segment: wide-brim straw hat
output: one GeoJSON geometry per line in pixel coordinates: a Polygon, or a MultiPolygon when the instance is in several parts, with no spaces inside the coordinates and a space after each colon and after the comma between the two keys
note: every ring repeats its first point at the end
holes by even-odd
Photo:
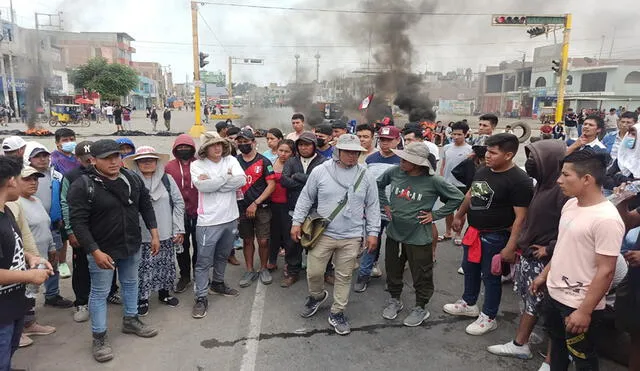
{"type": "Polygon", "coordinates": [[[404,150],[392,149],[393,153],[399,157],[413,164],[420,166],[427,167],[429,175],[434,175],[435,173],[429,160],[430,151],[429,150],[424,143],[414,142],[407,145],[404,150]]]}

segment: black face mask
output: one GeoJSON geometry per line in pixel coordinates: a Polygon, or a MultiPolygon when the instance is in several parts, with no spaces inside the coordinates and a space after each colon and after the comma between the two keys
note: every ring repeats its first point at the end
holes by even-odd
{"type": "Polygon", "coordinates": [[[177,150],[176,149],[175,154],[178,159],[185,160],[185,161],[190,159],[194,156],[195,152],[195,150],[191,149],[180,149],[182,150],[177,150]]]}
{"type": "Polygon", "coordinates": [[[526,171],[529,175],[531,177],[537,179],[535,180],[539,180],[538,178],[539,176],[537,166],[535,160],[531,158],[527,158],[524,165],[526,171]]]}
{"type": "Polygon", "coordinates": [[[319,138],[317,140],[317,145],[319,148],[323,147],[326,143],[325,144],[325,139],[319,138]]]}
{"type": "Polygon", "coordinates": [[[240,144],[238,145],[238,149],[241,153],[246,154],[250,154],[253,149],[252,144],[240,144]]]}

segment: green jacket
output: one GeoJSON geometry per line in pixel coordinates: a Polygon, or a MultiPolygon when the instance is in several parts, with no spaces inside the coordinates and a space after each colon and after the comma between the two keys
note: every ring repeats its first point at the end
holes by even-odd
{"type": "Polygon", "coordinates": [[[453,213],[462,203],[464,196],[456,187],[446,181],[440,176],[410,176],[401,170],[399,166],[394,166],[386,171],[377,181],[378,185],[380,202],[381,207],[391,206],[392,218],[387,228],[387,236],[399,242],[414,245],[430,245],[433,239],[431,223],[421,225],[418,216],[421,211],[431,211],[434,221],[441,219],[453,213]],[[436,210],[432,210],[435,203],[438,198],[446,201],[445,205],[436,210]],[[390,184],[391,198],[389,201],[384,190],[390,184]]]}

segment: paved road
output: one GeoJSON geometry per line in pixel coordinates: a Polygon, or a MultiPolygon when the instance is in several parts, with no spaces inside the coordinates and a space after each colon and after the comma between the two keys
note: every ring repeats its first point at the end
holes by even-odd
{"type": "MultiPolygon", "coordinates": [[[[505,284],[498,330],[483,337],[473,337],[465,334],[464,329],[471,320],[452,317],[442,312],[442,305],[460,298],[463,284],[462,277],[456,273],[461,254],[460,249],[448,242],[439,245],[435,275],[436,292],[428,306],[432,317],[420,328],[407,328],[401,325],[407,309],[394,321],[383,320],[381,311],[388,294],[384,290],[384,279],[373,280],[367,292],[362,294],[353,293],[346,313],[351,321],[353,333],[345,338],[334,334],[327,323],[328,305],[313,318],[304,320],[298,314],[306,296],[306,282],[302,281],[287,290],[278,287],[281,271],[274,273],[274,284],[267,286],[257,284],[245,289],[235,298],[211,297],[208,317],[200,320],[192,319],[190,315],[193,297],[191,290],[177,295],[182,303],[176,308],[163,307],[152,297],[150,313],[145,320],[160,329],[160,334],[154,339],[142,339],[120,333],[121,312],[119,306],[109,306],[109,325],[115,356],[112,362],[102,365],[95,364],[91,355],[90,323],[73,323],[72,311],[43,307],[39,298],[38,317],[40,322],[56,326],[59,330],[50,336],[35,338],[35,344],[16,353],[13,366],[37,371],[88,370],[297,370],[384,370],[395,369],[418,370],[537,370],[542,359],[538,355],[531,361],[500,358],[486,352],[486,346],[507,341],[513,337],[519,313],[518,304],[510,284],[505,284]]],[[[133,137],[137,144],[151,144],[164,153],[169,151],[173,137],[133,137]]],[[[114,128],[105,124],[76,130],[84,138],[96,139],[95,134],[107,134],[114,128]]],[[[173,125],[180,131],[187,131],[192,122],[191,113],[175,112],[173,125]]],[[[240,267],[228,266],[227,282],[236,288],[243,272],[240,267]]],[[[409,272],[405,276],[406,289],[402,299],[407,306],[413,305],[413,291],[409,272]]],[[[62,279],[62,295],[72,299],[71,281],[62,279]]],[[[142,116],[134,119],[134,128],[151,128],[142,116]]],[[[623,369],[606,362],[602,369],[614,371],[623,369]]],[[[42,143],[52,148],[54,138],[43,138],[42,143]]],[[[290,116],[290,111],[277,112],[282,117],[290,116]]],[[[20,124],[11,124],[13,128],[21,128],[20,124]]],[[[525,157],[521,154],[518,158],[522,162],[525,157]]]]}

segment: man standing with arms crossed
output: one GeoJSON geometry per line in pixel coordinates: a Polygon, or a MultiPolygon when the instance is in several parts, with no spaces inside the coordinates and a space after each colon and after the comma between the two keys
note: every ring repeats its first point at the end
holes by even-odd
{"type": "Polygon", "coordinates": [[[461,299],[452,304],[446,304],[442,309],[447,313],[460,316],[477,317],[476,321],[466,327],[466,332],[471,335],[482,335],[497,328],[496,318],[499,308],[502,291],[501,275],[492,275],[491,264],[494,256],[500,254],[503,262],[513,263],[520,233],[533,192],[531,178],[522,170],[513,163],[513,159],[518,150],[519,142],[515,135],[507,133],[499,133],[487,139],[486,166],[476,172],[471,188],[454,219],[453,228],[456,233],[462,229],[464,217],[468,213],[469,226],[463,240],[464,256],[463,262],[464,278],[464,292],[461,299]],[[485,302],[481,313],[476,304],[480,293],[481,281],[485,284],[485,302]]]}

